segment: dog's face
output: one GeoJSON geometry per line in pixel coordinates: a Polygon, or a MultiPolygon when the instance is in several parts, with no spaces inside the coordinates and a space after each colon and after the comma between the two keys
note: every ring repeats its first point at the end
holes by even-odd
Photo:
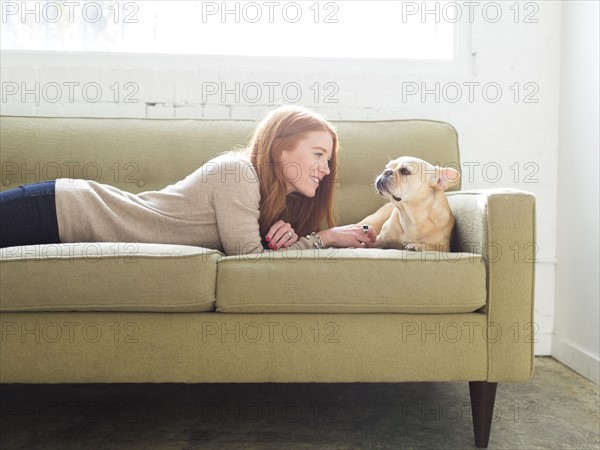
{"type": "Polygon", "coordinates": [[[445,190],[459,182],[460,176],[459,172],[453,168],[434,166],[418,158],[406,156],[390,161],[383,172],[376,178],[375,185],[378,192],[395,203],[407,201],[422,201],[432,194],[432,190],[445,190]]]}

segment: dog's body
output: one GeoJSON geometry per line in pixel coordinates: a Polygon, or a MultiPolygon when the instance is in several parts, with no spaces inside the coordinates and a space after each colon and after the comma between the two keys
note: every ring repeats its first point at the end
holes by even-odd
{"type": "Polygon", "coordinates": [[[444,191],[458,182],[460,175],[456,169],[434,166],[420,159],[412,157],[401,157],[388,163],[385,170],[377,177],[375,184],[377,191],[382,195],[390,199],[390,203],[383,206],[377,211],[360,222],[370,224],[378,234],[374,247],[379,248],[390,248],[420,251],[427,250],[450,251],[450,237],[455,222],[444,191]]]}

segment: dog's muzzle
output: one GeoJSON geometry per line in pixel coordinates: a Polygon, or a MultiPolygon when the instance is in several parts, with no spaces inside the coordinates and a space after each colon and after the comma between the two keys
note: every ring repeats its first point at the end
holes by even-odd
{"type": "Polygon", "coordinates": [[[390,179],[393,174],[389,169],[382,173],[377,177],[375,185],[377,190],[381,195],[385,192],[389,192],[388,188],[390,185],[391,180],[390,179]]]}
{"type": "Polygon", "coordinates": [[[393,187],[393,172],[391,169],[387,169],[381,174],[377,178],[375,184],[377,190],[381,195],[390,194],[395,201],[401,201],[401,199],[393,195],[390,191],[390,187],[393,187]]]}

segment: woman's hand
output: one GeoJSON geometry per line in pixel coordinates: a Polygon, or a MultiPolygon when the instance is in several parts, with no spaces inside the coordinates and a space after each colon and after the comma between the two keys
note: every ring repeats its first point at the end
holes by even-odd
{"type": "Polygon", "coordinates": [[[370,226],[367,233],[365,233],[361,224],[352,224],[347,226],[336,227],[318,232],[327,248],[328,247],[349,248],[347,247],[362,248],[372,248],[377,238],[377,232],[370,226]]]}
{"type": "Polygon", "coordinates": [[[289,223],[280,220],[271,226],[265,238],[269,243],[269,248],[276,250],[282,248],[288,247],[293,244],[298,240],[298,236],[289,223]]]}

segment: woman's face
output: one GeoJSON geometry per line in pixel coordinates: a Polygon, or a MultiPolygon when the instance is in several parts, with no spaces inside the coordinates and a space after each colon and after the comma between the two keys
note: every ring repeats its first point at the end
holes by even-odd
{"type": "Polygon", "coordinates": [[[287,188],[287,194],[297,192],[307,197],[314,197],[316,190],[323,178],[330,173],[329,165],[332,155],[333,139],[330,133],[326,131],[314,131],[308,133],[305,138],[299,141],[294,149],[282,151],[280,162],[282,166],[283,173],[287,188]]]}

